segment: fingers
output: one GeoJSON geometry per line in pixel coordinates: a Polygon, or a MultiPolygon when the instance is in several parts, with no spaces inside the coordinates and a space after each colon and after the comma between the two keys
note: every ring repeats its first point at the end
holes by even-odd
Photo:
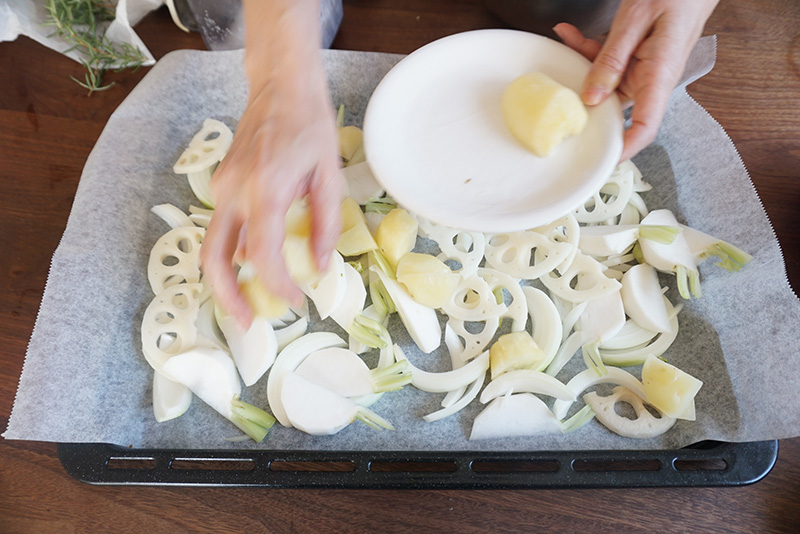
{"type": "Polygon", "coordinates": [[[596,105],[602,102],[618,88],[639,45],[650,30],[654,19],[650,15],[640,14],[633,8],[627,9],[623,3],[614,19],[608,37],[597,53],[584,83],[581,96],[586,105],[596,105]]]}
{"type": "MultiPolygon", "coordinates": [[[[246,256],[255,266],[262,283],[271,294],[285,299],[294,305],[299,303],[302,298],[302,293],[291,279],[283,255],[282,250],[285,234],[285,218],[290,204],[295,197],[295,190],[284,183],[282,187],[275,186],[277,181],[263,180],[268,184],[273,186],[251,192],[251,212],[245,237],[246,256]]],[[[270,174],[271,170],[266,168],[265,173],[270,174]]]]}
{"type": "Polygon", "coordinates": [[[333,160],[333,164],[321,164],[315,172],[309,188],[309,198],[312,215],[312,249],[319,271],[326,271],[332,251],[335,247],[340,234],[342,221],[340,208],[342,196],[343,178],[334,158],[328,158],[333,160]]]}
{"type": "Polygon", "coordinates": [[[248,303],[239,290],[236,273],[231,259],[237,247],[241,226],[232,215],[224,211],[217,210],[211,220],[201,250],[201,263],[203,271],[204,279],[212,289],[218,302],[225,311],[235,317],[244,327],[248,327],[252,319],[252,313],[248,303]]]}
{"type": "Polygon", "coordinates": [[[602,45],[598,42],[592,39],[585,38],[578,28],[568,23],[558,23],[553,29],[557,36],[569,47],[578,52],[591,61],[595,59],[600,50],[602,45]]]}
{"type": "Polygon", "coordinates": [[[632,110],[631,117],[632,124],[625,132],[620,162],[631,158],[652,142],[655,138],[666,111],[672,86],[652,83],[638,92],[636,98],[636,102],[632,110]]]}

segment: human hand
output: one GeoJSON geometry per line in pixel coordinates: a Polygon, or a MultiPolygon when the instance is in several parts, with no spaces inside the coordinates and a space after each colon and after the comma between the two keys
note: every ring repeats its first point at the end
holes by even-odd
{"type": "MultiPolygon", "coordinates": [[[[239,123],[230,149],[214,173],[212,184],[216,207],[201,250],[201,262],[205,279],[212,288],[220,305],[244,324],[250,324],[252,312],[246,298],[240,293],[234,265],[246,260],[254,265],[260,281],[271,294],[297,304],[303,295],[290,278],[281,251],[285,235],[285,216],[290,205],[295,199],[307,196],[312,218],[311,244],[318,270],[324,271],[339,234],[341,219],[339,211],[342,187],[334,113],[317,43],[312,38],[309,43],[258,43],[245,58],[251,87],[248,103],[239,123]]],[[[297,33],[284,22],[278,28],[291,36],[297,33]]],[[[269,16],[268,21],[288,19],[269,16]]],[[[276,39],[274,31],[264,33],[276,39]]],[[[250,20],[259,18],[251,13],[250,20]]]]}
{"type": "Polygon", "coordinates": [[[701,35],[704,26],[719,0],[622,0],[604,43],[585,38],[577,28],[567,23],[558,24],[553,29],[566,45],[579,52],[593,62],[582,89],[581,96],[586,105],[595,105],[600,103],[616,90],[625,104],[633,103],[631,128],[626,129],[621,160],[629,159],[653,141],[664,116],[671,93],[679,81],[691,51],[701,35]]]}

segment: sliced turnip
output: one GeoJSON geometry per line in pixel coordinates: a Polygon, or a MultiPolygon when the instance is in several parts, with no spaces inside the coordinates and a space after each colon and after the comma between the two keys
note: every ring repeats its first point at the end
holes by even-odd
{"type": "Polygon", "coordinates": [[[394,430],[393,426],[374,412],[350,399],[335,393],[306,379],[296,373],[291,372],[284,377],[280,395],[280,399],[288,418],[293,426],[304,432],[314,435],[330,435],[338,432],[353,422],[358,419],[373,428],[394,430]]]}
{"type": "Polygon", "coordinates": [[[328,269],[324,275],[315,282],[299,284],[300,289],[313,301],[321,320],[324,320],[337,310],[344,300],[347,289],[347,277],[345,269],[345,263],[342,257],[338,252],[334,251],[330,258],[328,269]]]}
{"type": "Polygon", "coordinates": [[[313,332],[299,338],[288,345],[279,353],[269,373],[267,387],[267,396],[269,405],[272,412],[281,425],[288,427],[292,425],[283,408],[281,400],[281,391],[283,379],[289,374],[293,372],[308,355],[318,350],[330,347],[343,347],[347,344],[337,335],[329,332],[313,332]]]}
{"type": "Polygon", "coordinates": [[[365,205],[371,198],[379,197],[383,195],[384,191],[375,178],[367,162],[366,161],[350,165],[342,169],[343,174],[347,183],[349,191],[349,196],[355,200],[361,205],[365,205]]]}
{"type": "Polygon", "coordinates": [[[187,411],[191,403],[192,397],[192,393],[190,389],[182,384],[168,379],[156,371],[153,380],[153,390],[152,394],[154,415],[157,422],[162,422],[179,417],[187,411]]]}
{"type": "Polygon", "coordinates": [[[420,349],[427,354],[432,352],[440,346],[442,333],[438,317],[433,309],[418,303],[411,297],[401,285],[375,266],[370,268],[376,272],[392,300],[399,316],[409,334],[420,349]]]}
{"type": "Polygon", "coordinates": [[[296,369],[295,373],[318,385],[326,388],[339,395],[347,397],[358,397],[383,392],[396,390],[411,382],[411,374],[407,372],[408,361],[397,362],[388,367],[371,370],[359,356],[350,350],[339,347],[331,347],[316,351],[308,355],[296,369]]]}
{"type": "MultiPolygon", "coordinates": [[[[680,232],[670,244],[664,244],[641,236],[639,243],[644,261],[660,271],[675,274],[679,292],[683,298],[688,299],[693,296],[699,298],[701,294],[696,260],[689,247],[684,234],[680,232]]],[[[672,212],[666,209],[652,211],[642,221],[642,225],[672,226],[679,227],[679,223],[672,212]]]]}
{"type": "Polygon", "coordinates": [[[338,307],[331,312],[330,316],[344,331],[349,331],[355,317],[363,311],[367,293],[361,276],[352,265],[348,263],[344,263],[345,283],[345,293],[343,298],[338,307]]]}
{"type": "Polygon", "coordinates": [[[496,398],[475,418],[469,440],[506,438],[511,437],[522,437],[561,432],[561,424],[542,400],[530,393],[521,393],[496,398]]]}
{"type": "Polygon", "coordinates": [[[600,225],[596,226],[588,226],[581,228],[579,244],[579,248],[582,253],[595,257],[605,257],[623,254],[633,246],[639,237],[638,225],[600,225]]]}
{"type": "Polygon", "coordinates": [[[232,356],[241,377],[246,386],[252,386],[263,376],[275,360],[278,350],[278,343],[274,329],[267,318],[257,315],[252,321],[248,329],[244,330],[238,320],[231,315],[219,314],[218,323],[225,337],[232,356]]]}
{"type": "Polygon", "coordinates": [[[171,357],[161,366],[160,372],[168,379],[182,384],[187,387],[198,397],[237,426],[254,440],[260,442],[274,423],[275,419],[263,410],[240,400],[241,386],[234,362],[224,350],[216,348],[197,347],[171,357]]]}
{"type": "Polygon", "coordinates": [[[665,305],[660,282],[655,268],[647,264],[640,264],[632,267],[623,275],[622,282],[621,295],[625,310],[628,316],[643,328],[657,332],[668,332],[671,328],[668,311],[665,305]]]}
{"type": "Polygon", "coordinates": [[[752,256],[735,246],[715,237],[684,225],[681,225],[687,244],[696,261],[698,264],[713,256],[720,260],[717,265],[729,271],[738,271],[752,260],[752,256]]]}

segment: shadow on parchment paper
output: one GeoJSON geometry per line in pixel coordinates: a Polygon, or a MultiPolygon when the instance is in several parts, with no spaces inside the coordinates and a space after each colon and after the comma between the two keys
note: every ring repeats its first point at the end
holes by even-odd
{"type": "MultiPolygon", "coordinates": [[[[663,356],[668,362],[705,382],[696,399],[698,409],[698,424],[716,433],[735,435],[740,423],[740,413],[718,334],[713,326],[694,309],[693,302],[685,300],[677,292],[674,276],[660,274],[661,282],[670,288],[666,294],[672,304],[684,303],[684,308],[679,315],[679,334],[675,341],[663,356]],[[703,410],[702,406],[714,408],[703,410]]],[[[644,180],[654,186],[651,190],[640,194],[647,204],[671,209],[679,221],[687,220],[678,205],[678,183],[680,178],[676,176],[667,151],[660,145],[651,144],[633,160],[642,173],[644,180]]],[[[705,300],[714,297],[705,295],[705,300]]]]}

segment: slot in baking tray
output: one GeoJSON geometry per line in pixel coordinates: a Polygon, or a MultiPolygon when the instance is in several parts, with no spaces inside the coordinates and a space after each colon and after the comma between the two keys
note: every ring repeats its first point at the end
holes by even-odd
{"type": "Polygon", "coordinates": [[[556,451],[549,452],[391,451],[274,451],[131,449],[108,444],[58,444],[59,457],[66,471],[81,482],[101,485],[170,485],[214,487],[233,486],[284,488],[439,489],[468,489],[741,486],[757,482],[769,473],[777,460],[778,440],[742,443],[704,442],[676,450],[556,451]]]}

